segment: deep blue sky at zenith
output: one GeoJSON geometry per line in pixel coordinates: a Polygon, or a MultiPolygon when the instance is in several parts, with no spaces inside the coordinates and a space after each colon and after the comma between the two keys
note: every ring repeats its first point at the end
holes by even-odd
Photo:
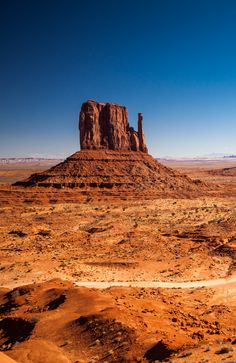
{"type": "Polygon", "coordinates": [[[236,153],[236,0],[67,0],[0,0],[0,157],[41,155],[46,156],[67,156],[79,149],[78,118],[81,103],[88,99],[94,99],[98,101],[119,103],[128,106],[130,124],[136,128],[137,112],[143,112],[145,133],[150,152],[155,156],[189,156],[206,154],[214,152],[236,153]]]}

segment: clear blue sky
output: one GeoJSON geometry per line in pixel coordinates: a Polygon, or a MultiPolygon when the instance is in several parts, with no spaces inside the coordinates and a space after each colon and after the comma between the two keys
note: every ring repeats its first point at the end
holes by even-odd
{"type": "Polygon", "coordinates": [[[0,157],[40,155],[45,156],[67,156],[79,149],[78,115],[82,102],[90,98],[98,101],[120,103],[128,107],[131,126],[136,127],[136,114],[143,111],[145,133],[150,152],[155,156],[189,156],[206,154],[214,152],[236,153],[236,0],[73,0],[2,0],[0,7],[0,157]]]}

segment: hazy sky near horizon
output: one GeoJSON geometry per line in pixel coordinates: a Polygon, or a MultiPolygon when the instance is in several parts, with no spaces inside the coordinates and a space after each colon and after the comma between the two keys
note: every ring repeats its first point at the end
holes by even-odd
{"type": "Polygon", "coordinates": [[[65,157],[79,149],[78,116],[82,102],[92,99],[102,102],[115,102],[128,107],[130,124],[137,129],[137,112],[143,112],[145,133],[150,153],[156,156],[190,156],[214,153],[236,153],[236,0],[64,0],[2,0],[0,6],[0,157],[46,156],[65,157]]]}

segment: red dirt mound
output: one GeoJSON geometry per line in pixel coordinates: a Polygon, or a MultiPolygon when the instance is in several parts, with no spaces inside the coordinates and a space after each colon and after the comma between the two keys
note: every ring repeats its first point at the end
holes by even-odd
{"type": "Polygon", "coordinates": [[[77,188],[81,190],[97,190],[142,191],[151,189],[156,192],[167,192],[194,193],[198,193],[207,189],[206,185],[198,180],[193,180],[188,177],[162,165],[151,156],[143,152],[123,151],[101,150],[82,150],[74,154],[61,163],[44,172],[31,175],[27,180],[14,183],[18,186],[35,186],[61,188],[66,187],[73,188],[77,188]]]}

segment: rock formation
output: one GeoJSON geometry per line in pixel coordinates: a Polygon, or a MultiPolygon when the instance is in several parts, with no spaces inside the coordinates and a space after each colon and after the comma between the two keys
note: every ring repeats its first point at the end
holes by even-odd
{"type": "Polygon", "coordinates": [[[52,187],[61,189],[65,187],[73,188],[77,188],[83,191],[100,190],[108,190],[118,191],[124,193],[131,192],[148,191],[152,190],[151,195],[155,193],[163,193],[171,195],[185,195],[189,193],[198,193],[202,184],[196,181],[191,180],[190,178],[164,166],[151,156],[146,153],[138,151],[97,150],[81,150],[70,156],[66,160],[44,172],[33,174],[26,180],[22,182],[18,182],[14,185],[52,187]]]}
{"type": "Polygon", "coordinates": [[[140,151],[148,153],[148,151],[145,141],[144,130],[143,132],[142,122],[143,120],[142,113],[138,113],[138,133],[139,145],[139,149],[140,151]]]}
{"type": "Polygon", "coordinates": [[[138,113],[138,132],[129,126],[127,109],[125,107],[110,103],[98,103],[94,101],[87,101],[82,105],[79,123],[81,151],[76,152],[61,163],[48,170],[32,175],[26,180],[15,183],[15,185],[22,186],[31,186],[62,188],[77,188],[84,191],[83,193],[91,192],[91,190],[101,190],[108,189],[124,193],[133,193],[142,191],[150,193],[161,193],[182,196],[191,193],[199,194],[200,190],[204,189],[203,183],[195,181],[164,166],[147,153],[142,124],[142,114],[138,113]]]}
{"type": "Polygon", "coordinates": [[[101,149],[116,150],[129,151],[127,150],[148,152],[147,147],[145,143],[142,125],[142,114],[138,113],[138,132],[129,126],[127,109],[126,107],[111,103],[99,103],[95,101],[89,100],[82,105],[79,122],[80,138],[80,142],[81,150],[90,149],[101,149]]]}

